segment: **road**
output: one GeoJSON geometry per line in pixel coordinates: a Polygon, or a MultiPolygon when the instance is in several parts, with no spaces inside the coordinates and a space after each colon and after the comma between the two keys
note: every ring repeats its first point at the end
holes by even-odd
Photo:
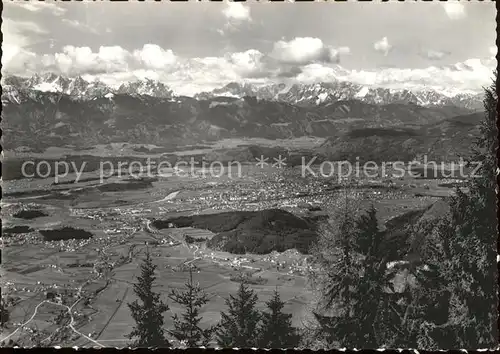
{"type": "Polygon", "coordinates": [[[19,326],[16,330],[7,336],[1,339],[0,338],[0,342],[6,341],[8,339],[18,332],[21,329],[32,321],[37,314],[38,308],[45,303],[49,301],[42,301],[35,307],[33,315],[24,323],[19,326]]]}
{"type": "MultiPolygon", "coordinates": [[[[40,307],[45,303],[49,303],[58,306],[65,307],[69,314],[71,319],[69,326],[74,333],[88,340],[84,345],[86,345],[90,342],[100,347],[105,347],[104,345],[80,332],[74,327],[75,321],[72,312],[73,307],[83,298],[79,297],[70,307],[65,305],[45,300],[36,305],[34,312],[30,318],[7,336],[1,339],[0,341],[6,341],[31,322],[36,316],[40,307]]],[[[202,258],[203,251],[196,243],[189,245],[183,240],[179,241],[189,250],[193,257],[193,259],[180,263],[189,264],[202,258]]],[[[96,340],[101,335],[111,322],[126,298],[129,288],[127,288],[123,297],[115,310],[98,334],[96,340]]],[[[151,221],[146,219],[145,222],[145,230],[154,238],[153,234],[157,234],[157,230],[151,227],[151,221]]],[[[304,277],[296,274],[290,274],[269,270],[262,270],[256,273],[257,274],[265,271],[281,275],[293,276],[294,277],[304,277]]],[[[242,267],[254,269],[259,269],[249,266],[242,266],[242,267]]],[[[83,284],[77,293],[80,294],[83,287],[83,284]]],[[[220,282],[206,288],[207,289],[219,284],[220,282]]],[[[102,253],[106,254],[105,249],[102,253]]],[[[218,262],[212,259],[216,264],[218,262]]],[[[170,238],[175,239],[171,235],[170,238]]],[[[206,260],[210,260],[209,256],[206,260]]]]}
{"type": "MultiPolygon", "coordinates": [[[[71,321],[69,327],[77,334],[87,339],[92,342],[101,347],[106,347],[89,337],[78,331],[74,326],[75,321],[72,313],[72,309],[77,303],[84,298],[80,297],[69,307],[65,305],[57,303],[47,300],[42,301],[35,307],[33,315],[25,322],[19,326],[16,330],[4,338],[0,339],[0,343],[8,339],[18,332],[19,330],[24,328],[27,325],[36,317],[39,307],[45,303],[53,304],[53,305],[65,307],[69,313],[71,321]]],[[[86,281],[79,287],[77,293],[81,295],[82,288],[90,281],[86,281]]]]}
{"type": "Polygon", "coordinates": [[[22,324],[13,332],[4,338],[0,339],[0,342],[5,341],[11,337],[15,334],[21,329],[22,329],[32,321],[36,317],[38,310],[43,304],[48,303],[58,306],[65,307],[69,314],[71,319],[69,326],[73,332],[87,339],[100,347],[106,347],[93,339],[85,335],[77,330],[74,326],[75,321],[72,312],[72,308],[83,298],[79,298],[74,304],[69,307],[65,305],[46,300],[42,301],[36,306],[33,314],[26,322],[22,324]]]}
{"type": "MultiPolygon", "coordinates": [[[[76,333],[81,336],[87,339],[100,347],[104,348],[105,346],[91,338],[85,335],[74,328],[74,322],[75,324],[74,318],[71,311],[72,309],[82,298],[80,298],[70,307],[60,304],[59,305],[65,307],[68,311],[69,315],[70,313],[71,321],[69,327],[76,333]]],[[[52,303],[57,305],[59,304],[54,303],[52,303]]]]}

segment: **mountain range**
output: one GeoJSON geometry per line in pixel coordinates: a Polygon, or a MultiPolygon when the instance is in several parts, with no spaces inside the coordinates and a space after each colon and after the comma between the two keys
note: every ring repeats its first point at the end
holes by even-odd
{"type": "MultiPolygon", "coordinates": [[[[239,83],[233,82],[213,91],[197,93],[193,98],[200,100],[205,100],[220,97],[242,98],[246,96],[255,97],[260,100],[284,102],[300,106],[323,105],[339,101],[356,99],[371,104],[411,103],[426,107],[435,106],[455,106],[474,110],[482,108],[480,95],[472,93],[457,93],[453,94],[431,90],[410,91],[405,89],[399,90],[365,86],[345,81],[309,84],[294,84],[279,83],[260,86],[247,83],[239,83]]],[[[114,88],[110,87],[98,80],[89,82],[80,77],[70,78],[50,73],[37,75],[27,78],[12,76],[3,79],[3,89],[2,100],[16,101],[19,97],[19,91],[33,91],[62,93],[80,99],[86,100],[118,94],[128,94],[134,96],[147,96],[163,98],[175,98],[175,93],[163,83],[149,79],[126,83],[114,88]]]]}
{"type": "Polygon", "coordinates": [[[99,80],[89,81],[84,80],[81,76],[70,78],[51,73],[47,73],[42,75],[36,74],[32,77],[26,78],[15,76],[10,76],[3,79],[2,88],[2,102],[6,101],[15,102],[22,100],[23,96],[29,96],[33,92],[47,92],[64,94],[80,100],[88,100],[105,97],[110,99],[115,94],[128,94],[134,96],[148,96],[162,98],[169,98],[173,97],[173,92],[165,84],[155,81],[147,79],[123,84],[116,88],[110,87],[99,80]]]}
{"type": "Polygon", "coordinates": [[[13,150],[22,146],[41,151],[50,146],[73,146],[79,148],[115,142],[124,142],[165,146],[179,146],[229,138],[253,138],[284,139],[308,136],[327,138],[317,153],[337,159],[361,156],[367,159],[382,158],[386,160],[409,159],[424,154],[439,158],[456,159],[477,135],[482,114],[464,104],[451,104],[436,93],[427,92],[427,100],[434,99],[433,104],[423,105],[414,102],[420,96],[407,91],[362,90],[363,98],[355,84],[345,83],[308,85],[286,87],[278,85],[258,88],[249,85],[229,84],[222,91],[200,94],[195,97],[177,96],[165,85],[151,80],[134,82],[112,89],[100,82],[88,82],[79,77],[71,79],[49,74],[25,79],[17,77],[4,78],[2,97],[2,109],[3,149],[13,150]],[[314,102],[313,95],[322,97],[322,102],[314,102]],[[367,96],[373,101],[367,103],[367,96]],[[228,89],[233,97],[229,97],[228,89]]]}
{"type": "Polygon", "coordinates": [[[195,97],[201,99],[206,99],[221,96],[240,98],[246,96],[250,96],[265,100],[280,101],[303,106],[308,105],[321,105],[343,100],[355,99],[372,104],[411,103],[423,106],[444,106],[451,105],[471,109],[481,109],[481,99],[480,95],[468,93],[459,93],[452,95],[434,90],[412,91],[404,89],[400,90],[365,86],[345,81],[309,84],[273,84],[258,87],[250,84],[231,83],[221,88],[208,92],[198,93],[195,97]]]}

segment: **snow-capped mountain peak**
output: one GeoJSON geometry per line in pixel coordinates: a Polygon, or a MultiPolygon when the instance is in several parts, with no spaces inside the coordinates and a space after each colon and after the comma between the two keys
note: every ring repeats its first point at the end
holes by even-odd
{"type": "Polygon", "coordinates": [[[54,82],[41,82],[41,83],[34,86],[33,87],[34,90],[45,92],[62,92],[63,90],[63,88],[61,86],[54,82]]]}
{"type": "Polygon", "coordinates": [[[123,84],[116,90],[98,80],[88,81],[79,76],[72,78],[65,77],[51,73],[46,73],[42,74],[36,74],[28,78],[24,78],[12,76],[3,79],[4,92],[2,95],[3,100],[14,102],[18,100],[13,98],[19,96],[18,92],[25,90],[39,92],[61,93],[79,99],[88,100],[103,97],[111,97],[118,93],[133,95],[158,97],[165,98],[171,98],[174,94],[169,87],[162,83],[148,79],[123,84]],[[16,96],[13,92],[17,92],[16,96]]]}
{"type": "MultiPolygon", "coordinates": [[[[434,106],[453,105],[473,109],[478,109],[482,107],[481,96],[472,92],[461,92],[451,89],[442,90],[428,89],[413,91],[403,89],[383,88],[356,84],[349,81],[338,81],[303,84],[291,82],[262,85],[256,85],[246,82],[231,82],[220,88],[197,94],[193,97],[202,100],[218,97],[227,97],[242,98],[246,96],[255,97],[260,100],[276,101],[299,105],[327,105],[336,101],[353,99],[373,104],[412,103],[424,106],[434,106]]],[[[174,93],[168,86],[163,83],[149,79],[139,80],[122,84],[117,88],[112,88],[98,80],[88,81],[80,77],[68,78],[52,73],[36,74],[29,78],[13,77],[2,78],[3,84],[2,101],[18,102],[23,96],[21,91],[61,93],[78,99],[87,100],[98,98],[111,98],[117,94],[125,94],[133,96],[151,96],[170,100],[174,98],[174,93]]]]}
{"type": "Polygon", "coordinates": [[[167,98],[171,98],[173,95],[173,91],[164,84],[160,82],[149,79],[139,80],[123,84],[118,88],[117,93],[121,93],[133,95],[140,95],[158,97],[167,98]]]}
{"type": "Polygon", "coordinates": [[[12,102],[18,104],[22,103],[21,102],[18,90],[12,85],[6,84],[2,84],[2,104],[7,104],[5,103],[12,102]]]}
{"type": "Polygon", "coordinates": [[[235,97],[253,96],[259,99],[282,101],[292,104],[305,105],[317,105],[328,104],[336,101],[354,99],[373,104],[412,103],[424,106],[432,106],[453,105],[473,109],[481,108],[481,97],[475,93],[441,92],[433,89],[414,91],[403,89],[394,89],[366,86],[344,81],[334,81],[336,82],[305,84],[274,84],[257,87],[247,84],[240,84],[232,83],[210,92],[200,93],[194,97],[201,99],[207,99],[218,96],[235,97]]]}
{"type": "Polygon", "coordinates": [[[363,86],[355,95],[354,97],[358,98],[362,98],[366,96],[369,92],[369,88],[365,86],[363,86]]]}

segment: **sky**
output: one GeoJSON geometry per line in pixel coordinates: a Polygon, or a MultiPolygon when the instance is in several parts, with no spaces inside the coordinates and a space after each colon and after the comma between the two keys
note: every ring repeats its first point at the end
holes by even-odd
{"type": "Polygon", "coordinates": [[[276,3],[266,2],[192,2],[183,3],[146,1],[142,2],[5,2],[3,13],[2,74],[28,76],[35,73],[52,72],[69,76],[79,75],[89,80],[98,79],[112,86],[128,81],[147,78],[162,81],[181,94],[190,94],[213,89],[234,81],[261,84],[276,82],[299,82],[308,83],[346,80],[369,86],[422,89],[429,87],[450,90],[479,90],[490,82],[496,63],[495,3],[491,1],[460,2],[451,0],[447,2],[353,2],[276,3]]]}

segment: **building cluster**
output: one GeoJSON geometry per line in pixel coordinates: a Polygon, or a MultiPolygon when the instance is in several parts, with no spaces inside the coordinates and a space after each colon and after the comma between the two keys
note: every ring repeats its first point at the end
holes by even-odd
{"type": "Polygon", "coordinates": [[[7,246],[17,246],[32,245],[36,245],[43,242],[43,238],[38,232],[33,231],[26,233],[11,234],[7,237],[1,237],[1,241],[4,247],[7,246]]]}
{"type": "Polygon", "coordinates": [[[312,270],[312,267],[308,260],[307,256],[302,254],[294,249],[290,249],[280,253],[275,251],[261,258],[261,261],[264,261],[271,265],[270,270],[276,271],[280,273],[285,273],[291,275],[298,275],[302,276],[306,275],[308,271],[312,270]]]}
{"type": "MultiPolygon", "coordinates": [[[[255,182],[249,185],[233,185],[229,184],[222,189],[215,187],[211,190],[189,198],[184,198],[180,201],[193,206],[197,206],[198,210],[208,209],[219,210],[243,210],[247,211],[278,208],[296,207],[300,205],[321,205],[325,206],[330,204],[333,196],[341,192],[344,186],[331,181],[323,181],[316,179],[301,179],[293,178],[288,180],[282,176],[277,177],[255,182]]],[[[350,183],[352,192],[365,199],[399,199],[409,195],[406,191],[383,182],[369,179],[360,179],[350,183]]]]}

